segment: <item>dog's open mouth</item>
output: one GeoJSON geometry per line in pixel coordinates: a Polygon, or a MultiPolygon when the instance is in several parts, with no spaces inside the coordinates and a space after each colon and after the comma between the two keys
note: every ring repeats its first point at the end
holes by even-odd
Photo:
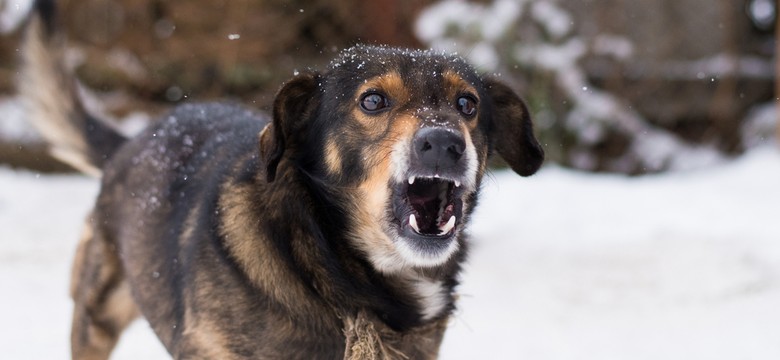
{"type": "Polygon", "coordinates": [[[409,177],[407,183],[397,185],[394,192],[393,205],[393,212],[401,228],[403,235],[433,239],[439,239],[448,238],[454,235],[461,221],[463,201],[462,200],[463,188],[460,181],[434,177],[409,177]]]}

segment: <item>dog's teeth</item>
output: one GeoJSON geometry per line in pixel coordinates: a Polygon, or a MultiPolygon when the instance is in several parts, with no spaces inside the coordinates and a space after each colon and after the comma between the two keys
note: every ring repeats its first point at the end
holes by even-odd
{"type": "Polygon", "coordinates": [[[410,176],[408,179],[409,186],[410,185],[412,185],[414,183],[415,179],[415,177],[414,176],[410,176]]]}
{"type": "Polygon", "coordinates": [[[416,218],[414,214],[411,214],[409,220],[409,225],[418,233],[420,233],[420,230],[417,223],[416,218]]]}
{"type": "Polygon", "coordinates": [[[459,187],[461,186],[461,182],[457,180],[454,181],[455,187],[459,187]]]}
{"type": "Polygon", "coordinates": [[[444,226],[440,228],[440,232],[439,235],[445,235],[448,233],[454,228],[456,220],[456,219],[455,215],[451,216],[449,220],[444,226]]]}

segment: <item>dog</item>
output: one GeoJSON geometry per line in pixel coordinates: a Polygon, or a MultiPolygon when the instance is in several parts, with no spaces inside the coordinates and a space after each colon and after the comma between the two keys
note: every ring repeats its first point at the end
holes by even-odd
{"type": "Polygon", "coordinates": [[[124,136],[107,121],[85,110],[62,63],[50,7],[40,0],[38,14],[28,23],[20,88],[30,103],[30,117],[47,140],[54,155],[86,173],[101,175],[101,188],[94,207],[86,222],[73,265],[71,292],[74,303],[71,342],[74,359],[107,359],[125,326],[142,315],[173,357],[179,359],[242,359],[246,358],[321,359],[436,359],[449,317],[455,308],[457,277],[468,250],[467,228],[490,157],[497,152],[518,175],[530,176],[540,168],[545,154],[535,137],[527,106],[511,88],[492,77],[480,75],[460,57],[436,52],[361,45],[342,51],[325,70],[298,73],[281,87],[274,99],[270,116],[236,104],[222,102],[182,104],[134,137],[124,136]]]}

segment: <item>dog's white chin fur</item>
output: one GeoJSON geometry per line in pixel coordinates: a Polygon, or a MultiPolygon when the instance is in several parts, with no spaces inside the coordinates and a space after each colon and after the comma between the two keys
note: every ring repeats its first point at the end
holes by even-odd
{"type": "Polygon", "coordinates": [[[396,235],[391,237],[387,235],[387,241],[393,242],[390,248],[372,249],[368,255],[370,261],[376,270],[382,273],[389,274],[397,274],[408,270],[411,268],[431,268],[443,265],[458,251],[460,247],[456,236],[449,240],[449,244],[445,247],[436,251],[423,251],[415,248],[410,239],[396,235]]]}
{"type": "Polygon", "coordinates": [[[456,238],[453,236],[446,248],[433,252],[421,251],[413,248],[408,239],[404,238],[396,238],[395,245],[400,257],[404,259],[409,265],[416,267],[422,267],[427,268],[439,266],[447,262],[459,248],[459,244],[456,238]]]}

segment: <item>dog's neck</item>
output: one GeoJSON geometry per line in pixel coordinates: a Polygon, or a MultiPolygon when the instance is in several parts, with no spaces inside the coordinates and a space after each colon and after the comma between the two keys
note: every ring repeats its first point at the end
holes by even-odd
{"type": "MultiPolygon", "coordinates": [[[[351,245],[345,229],[347,225],[338,223],[339,219],[346,219],[337,212],[347,212],[339,205],[344,203],[310,182],[300,172],[289,169],[280,169],[276,181],[270,184],[258,176],[252,184],[246,185],[253,190],[254,195],[244,195],[244,201],[255,204],[260,216],[273,216],[274,236],[260,235],[276,251],[291,259],[301,271],[295,280],[300,288],[313,295],[312,299],[323,299],[338,317],[352,316],[362,309],[368,309],[390,328],[400,331],[405,331],[444,317],[454,308],[452,291],[456,284],[455,275],[460,268],[457,264],[436,270],[425,270],[411,269],[398,274],[383,274],[377,271],[364,256],[351,245]],[[272,203],[258,203],[258,199],[273,199],[272,203]],[[281,242],[270,239],[286,239],[281,242]]],[[[257,279],[267,287],[273,286],[268,279],[257,279]]]]}

